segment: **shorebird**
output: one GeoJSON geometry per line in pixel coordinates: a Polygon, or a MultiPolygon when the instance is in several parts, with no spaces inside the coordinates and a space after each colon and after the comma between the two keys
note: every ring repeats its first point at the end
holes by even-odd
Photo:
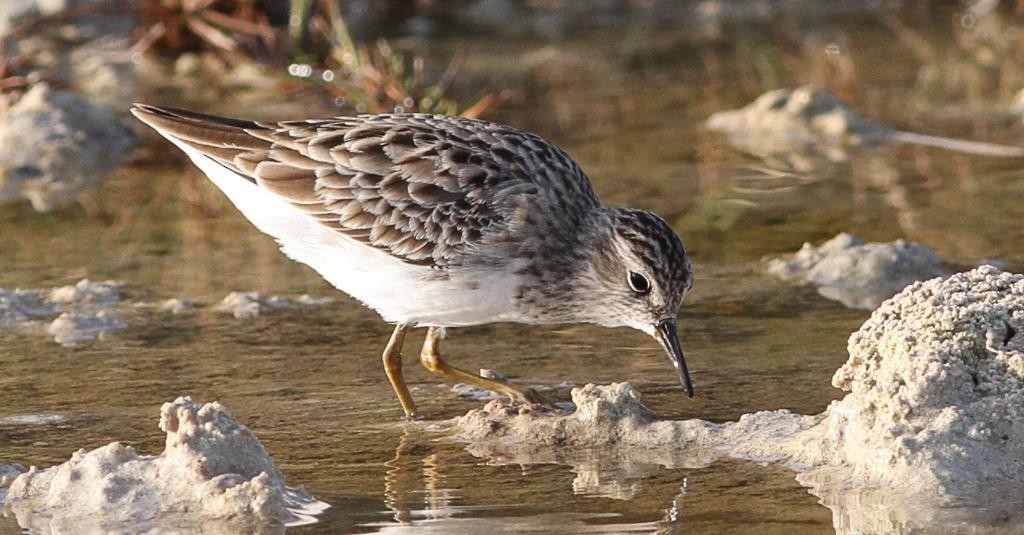
{"type": "Polygon", "coordinates": [[[577,323],[632,327],[655,337],[669,356],[689,397],[694,391],[677,335],[677,314],[693,283],[692,267],[682,241],[664,220],[649,211],[602,206],[581,167],[567,154],[541,137],[499,124],[467,118],[422,114],[386,114],[270,123],[225,118],[136,103],[131,113],[180,148],[258,229],[276,239],[287,256],[314,269],[332,285],[373,309],[395,328],[383,352],[383,367],[407,417],[417,417],[416,407],[403,378],[401,352],[406,333],[415,326],[428,328],[419,361],[431,372],[447,380],[465,382],[527,403],[547,403],[545,398],[530,388],[480,377],[447,364],[438,348],[445,328],[503,322],[538,324],[577,323]]]}

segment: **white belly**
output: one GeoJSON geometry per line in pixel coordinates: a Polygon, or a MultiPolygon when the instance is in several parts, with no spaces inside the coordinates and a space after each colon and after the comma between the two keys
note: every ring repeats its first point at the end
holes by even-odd
{"type": "Polygon", "coordinates": [[[510,273],[492,272],[469,276],[458,271],[443,279],[431,268],[407,264],[381,250],[366,245],[331,230],[274,194],[260,187],[191,148],[172,139],[251,222],[261,231],[275,238],[287,256],[311,267],[335,287],[371,307],[388,322],[417,324],[428,326],[460,326],[503,321],[516,321],[512,299],[516,286],[516,277],[510,273]]]}

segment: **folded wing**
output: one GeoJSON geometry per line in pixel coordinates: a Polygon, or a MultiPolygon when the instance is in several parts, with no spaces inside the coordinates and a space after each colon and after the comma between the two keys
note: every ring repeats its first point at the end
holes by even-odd
{"type": "Polygon", "coordinates": [[[152,127],[271,192],[334,231],[385,251],[407,263],[445,268],[462,251],[515,224],[515,211],[529,209],[529,198],[563,198],[543,195],[546,189],[568,189],[584,200],[583,206],[598,204],[588,180],[568,156],[542,139],[505,126],[468,119],[418,114],[399,114],[267,123],[221,118],[187,111],[137,104],[132,112],[152,127]]]}

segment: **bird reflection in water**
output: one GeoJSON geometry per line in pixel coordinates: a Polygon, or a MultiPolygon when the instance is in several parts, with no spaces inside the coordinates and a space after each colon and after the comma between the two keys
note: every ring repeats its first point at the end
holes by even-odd
{"type": "Polygon", "coordinates": [[[444,488],[439,453],[424,443],[431,439],[410,427],[406,427],[398,441],[393,458],[386,463],[384,503],[392,512],[395,521],[404,524],[410,523],[414,520],[434,520],[452,517],[457,511],[452,502],[457,498],[455,489],[444,488]]]}

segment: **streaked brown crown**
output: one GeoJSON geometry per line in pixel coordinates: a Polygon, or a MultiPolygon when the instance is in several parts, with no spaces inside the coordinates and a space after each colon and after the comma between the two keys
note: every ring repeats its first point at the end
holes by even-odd
{"type": "Polygon", "coordinates": [[[692,287],[693,277],[690,261],[681,239],[662,218],[650,212],[643,210],[619,208],[614,210],[618,235],[626,239],[635,255],[649,267],[665,293],[677,301],[673,305],[677,307],[692,287]]]}

